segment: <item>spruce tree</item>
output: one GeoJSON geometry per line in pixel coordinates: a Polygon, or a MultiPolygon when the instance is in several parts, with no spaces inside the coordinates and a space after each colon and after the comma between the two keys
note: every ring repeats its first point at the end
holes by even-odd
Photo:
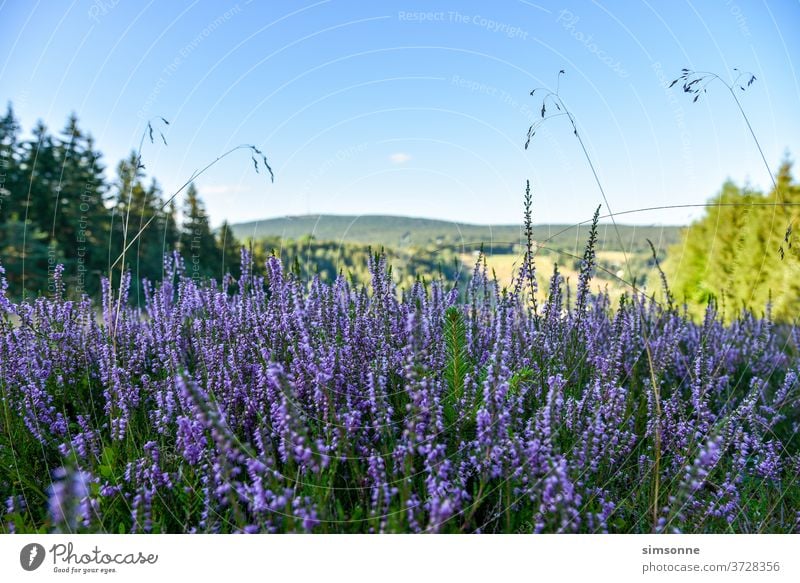
{"type": "Polygon", "coordinates": [[[162,239],[162,247],[165,254],[170,254],[179,248],[180,240],[180,231],[177,224],[177,212],[174,200],[172,200],[167,205],[162,212],[159,222],[159,229],[162,239]]]}
{"type": "Polygon", "coordinates": [[[95,151],[93,138],[79,129],[77,117],[73,114],[68,120],[55,149],[57,162],[60,166],[59,182],[54,211],[54,236],[63,250],[67,261],[65,279],[68,286],[72,285],[78,293],[93,293],[99,289],[99,277],[106,272],[109,229],[109,212],[104,203],[106,188],[100,152],[95,151]]]}
{"type": "Polygon", "coordinates": [[[136,302],[141,303],[143,299],[141,284],[142,278],[152,282],[160,280],[163,269],[164,243],[163,234],[158,225],[163,216],[161,209],[162,204],[160,188],[154,179],[148,186],[144,185],[144,175],[136,152],[118,164],[118,178],[115,186],[116,200],[114,211],[110,260],[112,264],[124,253],[124,267],[132,273],[132,293],[136,302]],[[124,250],[126,245],[130,245],[126,252],[124,250]]]}
{"type": "Polygon", "coordinates": [[[218,231],[217,242],[221,259],[217,272],[219,276],[230,273],[235,276],[239,274],[241,265],[241,244],[237,239],[227,220],[225,220],[218,231]]]}
{"type": "Polygon", "coordinates": [[[0,120],[0,224],[7,220],[18,219],[19,214],[21,186],[20,167],[20,151],[19,136],[20,126],[14,115],[12,105],[8,103],[6,114],[0,120]]]}
{"type": "Polygon", "coordinates": [[[43,123],[39,120],[33,130],[32,138],[23,143],[23,149],[21,167],[22,189],[20,193],[21,206],[20,216],[33,223],[36,227],[45,232],[52,238],[54,234],[54,219],[57,197],[59,193],[60,170],[56,153],[56,144],[43,123]]]}
{"type": "Polygon", "coordinates": [[[219,277],[215,270],[220,261],[219,256],[220,252],[210,226],[209,218],[195,186],[192,182],[188,188],[184,205],[180,249],[186,263],[187,274],[194,279],[200,279],[208,277],[219,277]]]}

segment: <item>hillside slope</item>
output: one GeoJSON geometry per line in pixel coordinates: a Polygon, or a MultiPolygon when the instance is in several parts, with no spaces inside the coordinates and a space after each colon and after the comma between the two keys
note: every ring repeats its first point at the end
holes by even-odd
{"type": "MultiPolygon", "coordinates": [[[[523,236],[520,225],[478,225],[411,217],[376,215],[357,216],[353,215],[300,215],[246,222],[233,225],[234,234],[241,239],[275,237],[295,240],[311,235],[320,240],[377,245],[398,248],[410,246],[443,245],[463,245],[468,248],[477,247],[482,241],[488,248],[490,241],[499,247],[520,243],[523,236]]],[[[626,251],[641,252],[648,250],[646,239],[650,238],[657,248],[663,249],[679,241],[681,226],[644,226],[618,225],[619,238],[611,224],[600,224],[598,248],[605,250],[621,250],[620,237],[626,251]]],[[[547,246],[562,249],[582,248],[588,235],[589,225],[534,225],[534,239],[547,246]]]]}

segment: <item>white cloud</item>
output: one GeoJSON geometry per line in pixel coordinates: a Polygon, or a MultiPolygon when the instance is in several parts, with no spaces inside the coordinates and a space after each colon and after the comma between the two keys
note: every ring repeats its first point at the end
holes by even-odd
{"type": "Polygon", "coordinates": [[[398,152],[390,155],[389,158],[392,163],[397,164],[403,164],[411,160],[411,156],[409,154],[402,152],[398,152]]]}
{"type": "Polygon", "coordinates": [[[248,191],[249,189],[246,185],[238,184],[198,184],[197,186],[200,197],[209,196],[222,196],[242,193],[248,191]]]}

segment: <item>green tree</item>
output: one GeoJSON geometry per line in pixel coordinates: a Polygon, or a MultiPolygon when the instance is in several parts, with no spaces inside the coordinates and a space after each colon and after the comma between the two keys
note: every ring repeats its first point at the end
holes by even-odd
{"type": "Polygon", "coordinates": [[[218,231],[217,239],[217,243],[221,259],[219,267],[216,271],[218,275],[223,275],[227,272],[237,276],[240,272],[241,262],[241,244],[237,239],[227,220],[225,220],[218,231]]]}
{"type": "Polygon", "coordinates": [[[682,242],[670,249],[665,267],[675,296],[679,300],[685,299],[692,312],[699,315],[710,298],[715,297],[724,301],[728,317],[735,317],[742,307],[761,311],[771,298],[774,317],[781,319],[792,319],[800,308],[800,251],[794,234],[787,232],[787,226],[798,223],[798,205],[800,201],[800,186],[792,180],[790,161],[785,160],[777,175],[777,191],[773,188],[767,195],[740,188],[728,181],[717,196],[711,200],[704,216],[684,230],[682,242]]]}
{"type": "Polygon", "coordinates": [[[19,142],[19,136],[20,126],[14,115],[12,105],[8,103],[6,114],[0,120],[0,224],[6,220],[19,217],[21,183],[20,168],[21,146],[19,142]]]}
{"type": "Polygon", "coordinates": [[[165,253],[171,253],[179,248],[180,240],[180,231],[177,224],[177,210],[173,198],[166,206],[162,212],[159,222],[159,230],[162,236],[162,247],[165,253]]]}
{"type": "Polygon", "coordinates": [[[57,162],[60,166],[60,173],[53,217],[54,227],[53,235],[65,253],[66,267],[65,282],[79,293],[95,293],[99,288],[99,276],[106,271],[109,231],[109,211],[103,202],[107,191],[100,151],[95,151],[93,138],[79,129],[77,117],[73,114],[69,118],[55,149],[57,162]]]}
{"type": "Polygon", "coordinates": [[[54,224],[55,204],[59,189],[60,171],[56,153],[56,146],[45,125],[40,120],[34,128],[31,139],[23,143],[23,151],[20,164],[22,183],[22,189],[20,193],[20,215],[31,222],[39,229],[48,234],[52,238],[54,234],[54,224]]]}
{"type": "MultiPolygon", "coordinates": [[[[141,280],[158,281],[163,273],[163,259],[165,251],[163,226],[170,220],[161,209],[163,205],[160,188],[154,179],[146,186],[144,182],[144,173],[137,154],[133,151],[127,159],[119,163],[117,170],[118,178],[115,185],[116,197],[112,230],[112,239],[110,260],[112,264],[124,254],[124,259],[118,264],[118,268],[124,267],[132,272],[132,294],[140,304],[143,300],[141,280]],[[126,246],[130,247],[124,252],[126,246]]],[[[115,278],[120,274],[117,270],[115,278]]]]}
{"type": "Polygon", "coordinates": [[[220,277],[215,268],[220,262],[220,252],[215,238],[211,230],[209,219],[196,188],[192,182],[189,186],[184,204],[180,243],[180,250],[186,262],[187,274],[192,278],[220,277]]]}
{"type": "Polygon", "coordinates": [[[46,295],[56,265],[63,262],[63,256],[55,242],[48,243],[48,234],[34,227],[30,222],[26,223],[16,218],[0,223],[0,260],[5,270],[11,296],[17,300],[32,295],[46,295]]]}

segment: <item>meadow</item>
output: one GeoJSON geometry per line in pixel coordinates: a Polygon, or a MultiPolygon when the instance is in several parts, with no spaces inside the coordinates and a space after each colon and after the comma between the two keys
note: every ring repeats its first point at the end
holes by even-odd
{"type": "Polygon", "coordinates": [[[555,268],[541,303],[534,254],[526,252],[512,286],[497,285],[479,254],[465,290],[442,277],[398,289],[383,253],[368,256],[369,284],[358,284],[341,275],[333,281],[298,276],[272,255],[259,276],[244,249],[238,277],[199,281],[189,276],[179,255],[166,258],[164,281],[146,285],[143,308],[128,303],[129,273],[118,294],[105,279],[101,303],[65,298],[58,268],[54,295],[16,304],[7,297],[5,278],[0,289],[0,378],[2,393],[0,487],[5,505],[1,528],[6,532],[269,532],[364,533],[381,532],[786,533],[800,530],[798,373],[800,329],[744,310],[731,324],[723,324],[712,301],[699,323],[666,292],[664,302],[633,291],[614,300],[590,286],[596,266],[597,216],[580,262],[574,294],[555,268]]]}

